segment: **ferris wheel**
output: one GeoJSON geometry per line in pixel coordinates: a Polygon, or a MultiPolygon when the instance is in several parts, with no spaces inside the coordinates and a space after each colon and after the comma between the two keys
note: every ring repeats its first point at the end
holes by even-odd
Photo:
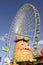
{"type": "MultiPolygon", "coordinates": [[[[37,46],[38,46],[38,42],[40,39],[40,17],[37,9],[31,4],[26,4],[22,6],[17,13],[11,25],[9,33],[9,38],[7,44],[7,45],[9,49],[8,54],[9,58],[11,53],[10,49],[12,45],[13,44],[10,44],[11,41],[14,35],[21,36],[19,35],[24,36],[25,36],[25,35],[30,37],[30,38],[32,41],[33,43],[34,41],[37,42],[37,46]]],[[[34,44],[33,45],[34,47],[34,44]]]]}

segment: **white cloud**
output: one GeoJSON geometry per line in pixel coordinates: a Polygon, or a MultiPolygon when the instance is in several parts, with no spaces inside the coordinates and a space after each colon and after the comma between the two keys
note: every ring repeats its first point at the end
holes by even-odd
{"type": "MultiPolygon", "coordinates": [[[[43,47],[43,40],[41,40],[38,42],[38,45],[43,47]]],[[[34,43],[31,42],[33,41],[30,41],[31,44],[30,45],[32,48],[33,44],[37,44],[36,42],[34,43]]]]}
{"type": "Polygon", "coordinates": [[[4,40],[8,39],[8,34],[6,33],[5,35],[1,36],[0,35],[0,40],[2,41],[6,41],[4,40]]]}
{"type": "Polygon", "coordinates": [[[5,41],[5,40],[3,36],[0,36],[0,40],[5,41]]]}
{"type": "MultiPolygon", "coordinates": [[[[43,40],[41,40],[38,42],[38,46],[39,45],[43,45],[43,40]]],[[[37,43],[37,42],[35,42],[36,45],[37,43]]],[[[31,41],[31,43],[32,43],[32,42],[31,41]]],[[[33,43],[33,44],[34,44],[34,43],[33,43]]]]}
{"type": "Polygon", "coordinates": [[[8,38],[8,34],[6,33],[4,36],[4,38],[8,38]]]}
{"type": "Polygon", "coordinates": [[[40,40],[38,43],[39,45],[42,44],[43,46],[43,40],[40,40]]]}

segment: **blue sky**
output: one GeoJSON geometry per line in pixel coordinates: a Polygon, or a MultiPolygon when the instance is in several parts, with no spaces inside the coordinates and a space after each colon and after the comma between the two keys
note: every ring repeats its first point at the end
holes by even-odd
{"type": "Polygon", "coordinates": [[[3,37],[1,41],[0,39],[0,55],[2,58],[2,62],[0,62],[0,65],[2,65],[3,62],[3,65],[4,65],[3,60],[7,53],[1,51],[2,46],[5,46],[6,40],[7,42],[6,37],[3,36],[6,36],[6,34],[8,34],[11,24],[17,12],[21,6],[27,3],[33,4],[38,10],[40,15],[40,21],[41,25],[40,28],[41,34],[40,35],[40,39],[43,40],[43,0],[0,0],[0,38],[1,36],[4,37],[4,39],[3,37]]]}

